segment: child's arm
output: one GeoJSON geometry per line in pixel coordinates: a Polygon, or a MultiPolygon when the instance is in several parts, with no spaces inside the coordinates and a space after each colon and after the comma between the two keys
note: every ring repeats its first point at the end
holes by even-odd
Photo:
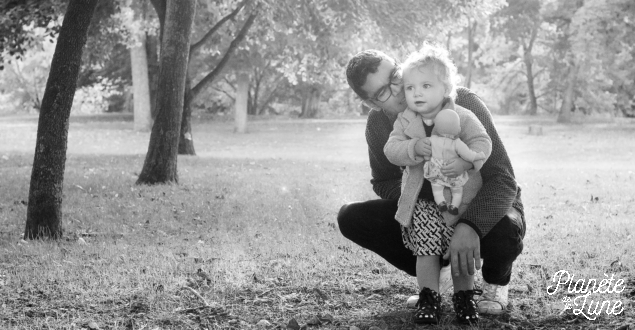
{"type": "Polygon", "coordinates": [[[385,146],[384,147],[384,152],[388,160],[392,163],[398,166],[411,166],[419,164],[424,161],[424,156],[416,151],[421,149],[421,144],[424,143],[424,139],[418,138],[411,138],[404,133],[404,121],[400,113],[394,124],[393,129],[385,146]]]}

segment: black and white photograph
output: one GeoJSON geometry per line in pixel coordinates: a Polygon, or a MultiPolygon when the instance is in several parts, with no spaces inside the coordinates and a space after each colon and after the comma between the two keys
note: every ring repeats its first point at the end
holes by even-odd
{"type": "Polygon", "coordinates": [[[550,329],[635,330],[635,0],[0,0],[0,329],[129,330],[273,330],[550,329]]]}

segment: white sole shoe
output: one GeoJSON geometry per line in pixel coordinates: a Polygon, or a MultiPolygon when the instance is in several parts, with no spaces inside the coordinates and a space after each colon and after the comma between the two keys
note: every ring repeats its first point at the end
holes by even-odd
{"type": "Polygon", "coordinates": [[[508,291],[509,285],[504,286],[491,284],[483,282],[483,287],[482,289],[483,293],[477,302],[478,312],[482,314],[497,315],[505,313],[508,303],[508,291]]]}

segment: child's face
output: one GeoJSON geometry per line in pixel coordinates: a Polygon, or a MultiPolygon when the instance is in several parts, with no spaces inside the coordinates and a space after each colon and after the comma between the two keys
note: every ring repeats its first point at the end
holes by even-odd
{"type": "Polygon", "coordinates": [[[434,119],[436,115],[441,109],[442,103],[444,99],[448,94],[444,83],[440,81],[431,66],[426,66],[422,67],[415,67],[404,70],[403,77],[405,96],[408,107],[412,110],[418,113],[425,119],[434,119]]]}

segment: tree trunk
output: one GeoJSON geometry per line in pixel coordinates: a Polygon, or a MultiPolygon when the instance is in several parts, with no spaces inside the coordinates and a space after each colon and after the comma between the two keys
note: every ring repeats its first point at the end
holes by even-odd
{"type": "Polygon", "coordinates": [[[43,99],[39,117],[35,152],[30,185],[26,225],[24,235],[24,239],[31,239],[47,237],[57,239],[63,235],[61,205],[68,135],[69,118],[75,92],[83,50],[86,42],[89,25],[98,1],[94,0],[70,0],[59,34],[43,99]]]}
{"type": "Polygon", "coordinates": [[[139,184],[178,183],[177,164],[178,147],[184,99],[184,94],[192,25],[196,0],[168,0],[167,5],[163,40],[161,48],[159,82],[157,98],[157,116],[152,129],[148,151],[143,168],[137,182],[139,184]]]}
{"type": "Polygon", "coordinates": [[[134,98],[134,131],[150,131],[152,124],[150,93],[148,74],[148,68],[146,48],[146,42],[145,33],[138,37],[139,44],[130,48],[130,50],[134,98]]]}
{"type": "Polygon", "coordinates": [[[237,86],[235,106],[235,127],[234,132],[241,133],[245,133],[246,129],[248,105],[249,81],[249,76],[247,72],[240,72],[237,76],[237,86]]]}
{"type": "Polygon", "coordinates": [[[181,126],[179,137],[178,154],[181,155],[196,155],[194,147],[191,124],[191,102],[188,100],[191,95],[191,79],[188,73],[186,79],[184,102],[181,126]]]}
{"type": "Polygon", "coordinates": [[[466,77],[466,81],[465,85],[468,89],[471,87],[471,83],[473,68],[473,57],[474,47],[475,41],[474,43],[474,38],[476,31],[477,21],[471,22],[471,18],[468,25],[468,59],[466,77]]]}
{"type": "Polygon", "coordinates": [[[315,118],[319,111],[319,103],[321,95],[321,91],[316,87],[314,86],[309,88],[303,96],[302,108],[300,116],[302,118],[315,118]]]}
{"type": "Polygon", "coordinates": [[[166,4],[166,0],[150,0],[154,8],[159,20],[160,30],[159,36],[153,35],[147,35],[146,41],[146,45],[148,65],[148,71],[150,92],[151,110],[151,116],[154,121],[157,115],[157,109],[156,102],[159,77],[159,57],[165,21],[166,4]]]}
{"type": "Polygon", "coordinates": [[[577,65],[573,62],[569,68],[569,72],[567,78],[567,82],[566,89],[563,96],[563,101],[557,120],[558,123],[567,123],[571,122],[572,112],[574,101],[575,84],[577,73],[577,65]]]}
{"type": "Polygon", "coordinates": [[[149,86],[150,104],[151,117],[153,121],[156,117],[156,98],[158,86],[159,68],[159,55],[160,41],[157,36],[151,35],[146,35],[146,43],[147,65],[149,86]]]}
{"type": "Polygon", "coordinates": [[[538,106],[537,105],[537,100],[535,92],[534,80],[533,71],[533,60],[532,56],[530,52],[525,51],[523,59],[526,67],[527,79],[527,84],[529,96],[530,104],[529,115],[536,115],[538,106]]]}
{"type": "Polygon", "coordinates": [[[533,69],[533,57],[532,52],[534,43],[536,39],[538,31],[540,28],[541,20],[536,20],[534,24],[530,38],[528,42],[527,47],[523,47],[524,49],[523,60],[526,67],[527,75],[527,83],[530,103],[529,115],[536,115],[538,109],[537,102],[537,98],[535,92],[534,78],[533,69]]]}

